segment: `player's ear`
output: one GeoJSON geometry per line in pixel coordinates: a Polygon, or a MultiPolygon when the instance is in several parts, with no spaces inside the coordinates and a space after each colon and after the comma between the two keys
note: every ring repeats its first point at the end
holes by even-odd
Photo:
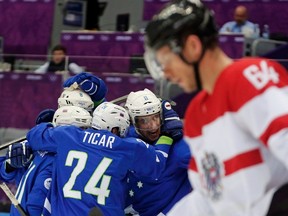
{"type": "Polygon", "coordinates": [[[202,49],[202,45],[201,41],[199,37],[195,35],[189,35],[186,40],[184,44],[183,53],[185,57],[186,55],[187,61],[188,59],[190,63],[191,62],[195,61],[200,57],[202,49]]]}
{"type": "Polygon", "coordinates": [[[111,132],[116,135],[119,136],[120,136],[120,131],[118,127],[113,127],[115,128],[112,128],[111,132]]]}

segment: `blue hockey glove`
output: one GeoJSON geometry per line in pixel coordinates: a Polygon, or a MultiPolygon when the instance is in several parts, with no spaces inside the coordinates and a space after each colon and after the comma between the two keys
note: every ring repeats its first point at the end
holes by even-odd
{"type": "Polygon", "coordinates": [[[169,102],[164,100],[162,103],[162,109],[163,123],[161,129],[161,133],[170,137],[175,141],[176,141],[180,140],[183,136],[183,124],[178,115],[172,108],[170,103],[169,102]]]}
{"type": "Polygon", "coordinates": [[[38,115],[36,119],[36,124],[39,124],[43,122],[52,122],[55,111],[56,110],[50,109],[46,109],[42,111],[41,111],[38,115]]]}
{"type": "Polygon", "coordinates": [[[19,143],[15,143],[9,146],[6,155],[6,161],[11,167],[15,168],[19,168],[28,167],[33,158],[33,154],[32,150],[28,144],[27,140],[26,140],[19,143]]]}
{"type": "Polygon", "coordinates": [[[90,74],[86,72],[82,72],[82,73],[76,75],[72,77],[71,77],[64,82],[63,87],[70,87],[74,83],[76,82],[82,90],[88,94],[94,102],[103,101],[105,98],[106,94],[108,90],[106,85],[104,81],[98,77],[94,75],[90,74]]]}

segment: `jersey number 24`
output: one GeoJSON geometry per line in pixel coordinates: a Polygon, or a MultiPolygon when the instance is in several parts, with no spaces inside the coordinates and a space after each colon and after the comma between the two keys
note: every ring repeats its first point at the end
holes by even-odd
{"type": "MultiPolygon", "coordinates": [[[[103,175],[111,163],[112,159],[104,157],[95,170],[87,183],[84,188],[84,192],[90,194],[97,196],[97,202],[101,205],[105,205],[105,198],[109,197],[110,191],[108,188],[110,183],[111,176],[103,175]],[[101,179],[100,187],[96,187],[96,186],[101,179]]],[[[75,183],[77,176],[82,172],[85,167],[88,157],[87,153],[85,152],[71,150],[68,154],[66,159],[65,166],[72,166],[74,158],[78,161],[70,176],[69,180],[66,183],[63,188],[64,197],[74,198],[77,199],[81,199],[81,191],[73,190],[73,187],[75,183]]]]}

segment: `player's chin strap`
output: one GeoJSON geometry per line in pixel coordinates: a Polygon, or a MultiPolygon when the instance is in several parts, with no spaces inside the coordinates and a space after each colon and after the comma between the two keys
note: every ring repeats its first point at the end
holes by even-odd
{"type": "Polygon", "coordinates": [[[194,70],[195,78],[196,83],[197,87],[198,90],[202,90],[202,84],[200,76],[199,65],[201,61],[202,60],[206,50],[206,46],[202,43],[202,47],[203,47],[200,57],[197,61],[191,62],[190,62],[186,59],[182,53],[181,51],[179,54],[179,55],[182,60],[183,61],[188,65],[192,66],[194,70]]]}

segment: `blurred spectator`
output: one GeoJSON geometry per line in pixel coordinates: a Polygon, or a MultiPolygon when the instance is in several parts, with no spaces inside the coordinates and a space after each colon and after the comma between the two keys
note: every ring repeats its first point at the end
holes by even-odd
{"type": "Polygon", "coordinates": [[[234,15],[234,21],[230,21],[224,24],[220,30],[220,33],[242,33],[246,36],[251,36],[259,29],[255,29],[255,24],[247,20],[248,18],[248,11],[246,7],[241,5],[235,8],[234,15]]]}
{"type": "Polygon", "coordinates": [[[68,61],[66,65],[66,55],[67,51],[65,47],[61,45],[56,45],[52,50],[52,60],[39,67],[39,68],[34,71],[37,73],[41,73],[43,74],[47,72],[55,72],[68,71],[73,73],[76,74],[83,72],[83,69],[75,63],[68,61]]]}

